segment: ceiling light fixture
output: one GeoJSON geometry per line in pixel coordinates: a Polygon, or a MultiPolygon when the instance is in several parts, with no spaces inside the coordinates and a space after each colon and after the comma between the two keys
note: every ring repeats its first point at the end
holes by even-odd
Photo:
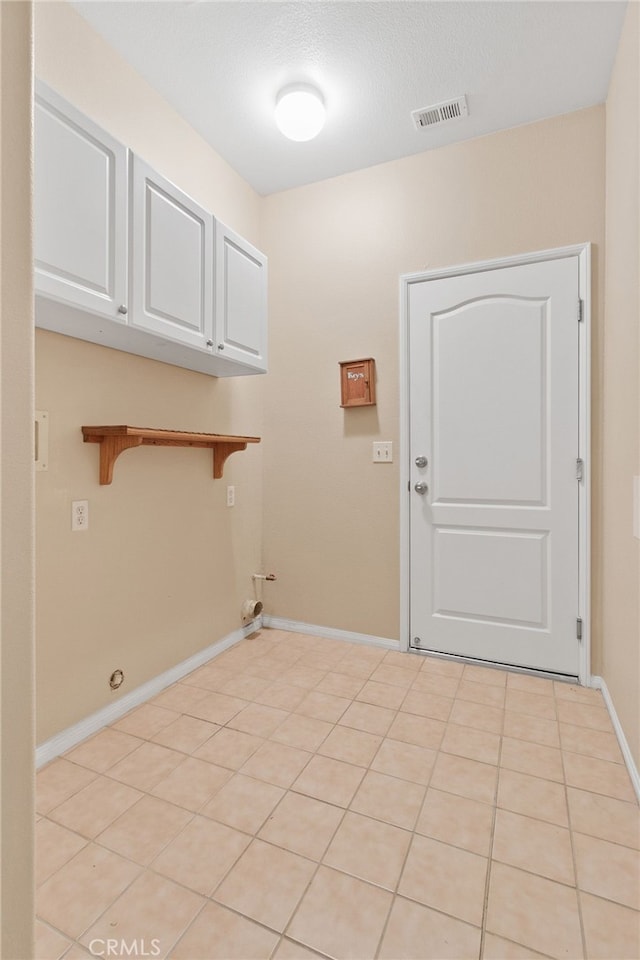
{"type": "Polygon", "coordinates": [[[300,142],[311,140],[319,133],[324,125],[326,117],[326,111],[322,95],[315,87],[305,84],[295,84],[286,87],[280,91],[276,100],[275,117],[278,128],[289,139],[300,142]]]}

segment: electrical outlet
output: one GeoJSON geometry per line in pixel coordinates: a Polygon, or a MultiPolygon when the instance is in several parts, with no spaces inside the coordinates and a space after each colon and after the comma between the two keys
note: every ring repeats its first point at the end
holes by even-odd
{"type": "Polygon", "coordinates": [[[389,463],[393,461],[392,448],[392,441],[386,441],[384,442],[373,442],[373,452],[372,459],[374,463],[389,463]]]}
{"type": "Polygon", "coordinates": [[[75,532],[87,530],[89,525],[89,509],[88,500],[72,501],[71,508],[71,530],[75,532]]]}
{"type": "Polygon", "coordinates": [[[235,485],[227,485],[227,494],[226,503],[227,507],[233,507],[235,504],[235,485]]]}

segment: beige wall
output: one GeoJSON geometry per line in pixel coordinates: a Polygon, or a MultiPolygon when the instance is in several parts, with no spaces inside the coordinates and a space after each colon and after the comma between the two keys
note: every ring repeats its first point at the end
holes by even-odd
{"type": "MultiPolygon", "coordinates": [[[[598,107],[404,159],[266,198],[263,236],[270,259],[270,365],[266,408],[269,442],[265,450],[265,564],[280,577],[269,589],[266,612],[301,621],[392,638],[399,636],[398,401],[399,274],[587,241],[594,241],[594,460],[600,456],[599,431],[602,270],[604,227],[604,108],[598,107]],[[376,407],[340,410],[338,361],[374,355],[378,374],[376,407]],[[371,441],[378,439],[394,440],[394,465],[371,464],[371,441]]],[[[599,555],[599,495],[594,491],[594,557],[599,555]]]]}
{"type": "Polygon", "coordinates": [[[261,200],[129,66],[66,3],[37,4],[36,65],[38,75],[270,255],[271,372],[267,378],[218,380],[41,331],[37,335],[37,406],[51,414],[50,471],[38,476],[38,738],[39,742],[113,700],[106,679],[117,666],[126,672],[124,693],[238,627],[240,600],[252,593],[250,574],[260,566],[263,528],[265,567],[276,571],[279,581],[264,588],[266,612],[311,623],[397,639],[399,626],[398,502],[398,276],[403,273],[590,240],[594,245],[593,414],[593,670],[602,671],[602,329],[605,115],[601,106],[350,174],[261,200]],[[100,489],[97,483],[97,448],[80,443],[79,426],[92,422],[121,422],[266,435],[264,445],[232,457],[223,483],[210,480],[209,453],[146,449],[126,453],[116,464],[114,485],[100,489]],[[339,406],[338,360],[376,356],[378,401],[376,408],[343,411],[339,406]],[[86,535],[69,532],[70,500],[89,498],[91,525],[86,535]],[[373,439],[394,440],[395,464],[373,466],[369,453],[373,439]],[[226,480],[236,483],[239,503],[231,512],[224,506],[226,480]],[[268,507],[262,524],[262,494],[268,507]]]}
{"type": "Polygon", "coordinates": [[[602,584],[603,638],[602,674],[607,684],[635,760],[640,766],[640,542],[633,537],[633,475],[640,475],[639,356],[640,298],[639,294],[640,168],[639,135],[640,113],[640,33],[638,4],[630,3],[628,9],[606,105],[606,280],[603,407],[604,413],[603,455],[603,577],[602,584]]]}
{"type": "MultiPolygon", "coordinates": [[[[98,486],[98,447],[81,441],[81,424],[117,423],[191,430],[262,435],[262,377],[217,379],[43,331],[36,332],[36,405],[50,417],[49,470],[37,475],[37,664],[38,743],[240,627],[241,600],[254,594],[251,574],[260,568],[262,511],[261,446],[252,446],[228,460],[223,480],[213,481],[210,451],[150,447],[124,453],[116,464],[113,485],[98,486]],[[73,499],[89,499],[90,525],[87,533],[70,533],[70,504],[73,499]],[[107,679],[116,667],[125,670],[126,681],[118,694],[111,693],[107,679]],[[236,507],[225,506],[226,483],[236,485],[236,507]]],[[[260,245],[259,196],[65,3],[36,4],[36,74],[254,244],[260,245]]]]}
{"type": "Polygon", "coordinates": [[[33,428],[33,340],[31,226],[31,8],[29,3],[0,3],[0,489],[1,545],[0,572],[0,785],[0,955],[6,960],[33,957],[33,756],[34,734],[33,711],[33,428]]]}

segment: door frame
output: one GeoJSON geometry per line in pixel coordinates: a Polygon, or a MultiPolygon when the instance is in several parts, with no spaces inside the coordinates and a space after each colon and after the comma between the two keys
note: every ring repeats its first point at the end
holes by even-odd
{"type": "MultiPolygon", "coordinates": [[[[577,257],[579,298],[583,305],[582,321],[579,325],[579,432],[576,456],[584,462],[583,480],[579,485],[578,499],[579,573],[579,590],[577,616],[582,619],[582,639],[579,650],[579,683],[586,686],[591,684],[591,573],[590,568],[591,546],[591,264],[591,242],[513,256],[452,266],[425,272],[400,275],[400,367],[399,372],[400,394],[400,650],[409,651],[410,607],[410,468],[409,462],[410,442],[409,428],[410,402],[409,361],[409,296],[411,285],[421,282],[552,260],[577,257]]],[[[463,660],[468,658],[452,657],[463,660]]]]}

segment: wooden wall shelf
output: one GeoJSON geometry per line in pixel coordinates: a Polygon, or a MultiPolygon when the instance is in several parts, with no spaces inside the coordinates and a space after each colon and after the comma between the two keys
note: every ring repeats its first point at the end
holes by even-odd
{"type": "Polygon", "coordinates": [[[171,446],[209,448],[213,450],[213,477],[217,479],[222,477],[225,462],[232,453],[246,449],[248,443],[260,443],[260,437],[234,436],[133,427],[126,425],[113,425],[109,426],[81,426],[85,442],[100,443],[100,485],[112,484],[114,460],[125,450],[143,445],[171,446]]]}

